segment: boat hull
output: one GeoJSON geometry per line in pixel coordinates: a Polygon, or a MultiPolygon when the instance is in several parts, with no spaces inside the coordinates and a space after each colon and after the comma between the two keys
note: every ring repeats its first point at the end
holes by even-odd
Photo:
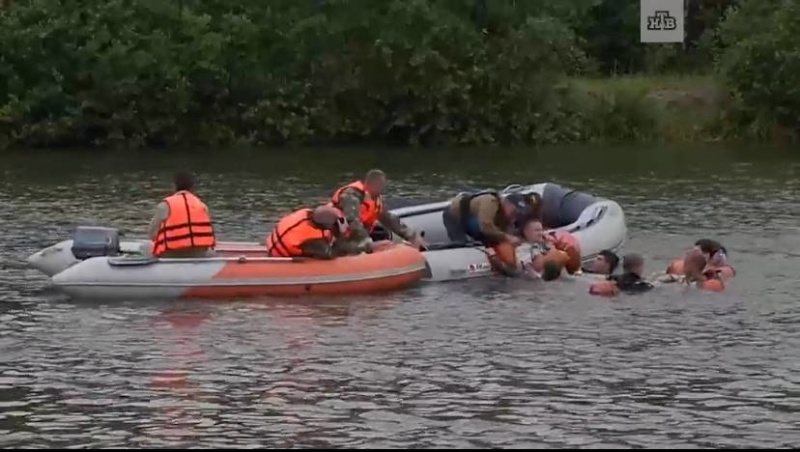
{"type": "Polygon", "coordinates": [[[395,244],[375,253],[328,260],[274,258],[257,255],[233,257],[158,259],[135,257],[94,257],[72,266],[54,276],[52,281],[56,287],[72,297],[84,299],[99,298],[105,300],[120,299],[233,299],[270,296],[339,295],[366,294],[400,289],[417,283],[425,273],[425,259],[418,250],[404,244],[395,244]]]}

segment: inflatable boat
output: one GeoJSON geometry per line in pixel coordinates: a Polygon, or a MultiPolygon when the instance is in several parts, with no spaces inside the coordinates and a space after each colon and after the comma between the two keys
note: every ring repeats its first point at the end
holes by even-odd
{"type": "MultiPolygon", "coordinates": [[[[116,229],[99,227],[79,227],[73,237],[37,252],[28,258],[28,264],[50,276],[58,275],[53,281],[62,288],[71,287],[67,291],[75,294],[82,293],[79,287],[100,283],[100,279],[82,281],[83,271],[65,271],[79,266],[107,276],[106,267],[114,267],[119,283],[124,282],[119,275],[129,271],[139,272],[143,276],[142,268],[177,268],[187,272],[191,267],[177,265],[186,262],[166,262],[171,265],[158,266],[150,259],[140,258],[139,262],[150,262],[141,266],[118,264],[124,260],[114,256],[143,256],[150,242],[143,239],[123,239],[116,229]],[[72,278],[78,278],[82,285],[71,284],[72,278]],[[87,261],[98,257],[104,257],[86,266],[87,261]]],[[[549,183],[528,186],[514,185],[505,188],[501,193],[538,193],[543,199],[543,222],[549,230],[564,230],[573,234],[580,243],[583,261],[592,260],[601,250],[608,249],[616,251],[623,246],[627,233],[624,212],[616,202],[549,183]]],[[[481,246],[470,246],[449,243],[441,214],[450,202],[444,201],[436,203],[408,206],[392,210],[407,224],[422,232],[431,247],[420,255],[424,271],[421,277],[425,281],[444,281],[488,276],[492,273],[487,250],[481,246]]],[[[265,250],[262,244],[249,242],[218,242],[216,250],[220,260],[206,268],[224,266],[241,258],[253,259],[264,258],[265,250]]],[[[375,239],[397,239],[378,227],[375,239]]],[[[524,244],[518,251],[519,256],[525,256],[529,249],[524,244]]],[[[336,259],[347,262],[360,256],[336,259]]],[[[146,284],[146,279],[139,279],[137,284],[146,284]]],[[[187,287],[188,282],[183,281],[181,287],[187,287]]],[[[284,268],[272,266],[268,268],[284,268]]]]}
{"type": "Polygon", "coordinates": [[[220,253],[213,257],[191,258],[156,258],[133,256],[104,256],[90,257],[56,274],[52,279],[55,286],[68,295],[83,299],[227,299],[270,296],[293,296],[309,294],[324,295],[346,295],[372,293],[403,288],[418,282],[425,273],[426,261],[418,249],[397,242],[372,253],[327,260],[266,257],[266,250],[259,246],[250,247],[242,246],[241,253],[232,252],[220,253]]]}
{"type": "MultiPolygon", "coordinates": [[[[528,185],[510,185],[499,192],[503,194],[516,193],[529,194],[538,193],[542,198],[543,226],[550,231],[566,231],[574,235],[581,247],[582,261],[587,262],[595,258],[599,252],[606,249],[617,252],[624,245],[627,235],[625,215],[620,205],[613,201],[551,183],[528,185]]],[[[423,233],[427,242],[433,244],[433,250],[425,253],[429,273],[424,279],[432,281],[443,281],[484,276],[491,273],[487,249],[480,246],[460,246],[450,245],[442,217],[444,209],[449,205],[449,200],[437,203],[404,207],[393,210],[405,224],[423,233]],[[436,244],[444,244],[438,250],[436,244]]],[[[523,244],[518,250],[518,256],[528,256],[531,248],[523,244]]]]}

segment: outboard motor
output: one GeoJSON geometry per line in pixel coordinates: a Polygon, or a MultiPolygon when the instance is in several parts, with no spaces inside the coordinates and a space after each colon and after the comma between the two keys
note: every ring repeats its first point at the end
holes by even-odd
{"type": "Polygon", "coordinates": [[[86,226],[77,227],[73,237],[73,244],[71,251],[77,260],[85,260],[94,257],[107,256],[112,257],[121,255],[120,244],[120,233],[118,229],[114,228],[86,226]]]}

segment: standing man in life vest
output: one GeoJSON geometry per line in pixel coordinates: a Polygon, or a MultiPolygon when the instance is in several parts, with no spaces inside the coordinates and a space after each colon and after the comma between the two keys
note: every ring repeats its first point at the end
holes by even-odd
{"type": "Polygon", "coordinates": [[[419,234],[401,222],[397,216],[385,208],[382,197],[387,181],[385,173],[377,168],[368,171],[363,181],[355,181],[336,190],[331,199],[330,204],[342,211],[349,224],[350,232],[347,240],[358,245],[362,251],[368,252],[372,251],[372,240],[370,236],[377,222],[381,223],[385,228],[417,247],[423,247],[427,245],[419,234]]]}
{"type": "Polygon", "coordinates": [[[358,249],[352,250],[349,243],[345,240],[338,240],[348,232],[348,224],[341,211],[331,206],[327,205],[311,209],[306,208],[300,209],[280,219],[266,239],[266,245],[268,253],[271,257],[306,257],[326,260],[349,254],[358,254],[358,249]]]}
{"type": "Polygon", "coordinates": [[[167,197],[157,205],[155,213],[150,223],[148,235],[152,242],[150,253],[156,257],[180,258],[185,257],[205,257],[213,254],[212,250],[216,244],[214,231],[207,207],[192,191],[194,184],[194,179],[189,173],[181,172],[174,177],[175,193],[167,197]]]}
{"type": "MultiPolygon", "coordinates": [[[[470,239],[478,241],[488,248],[493,248],[497,259],[507,270],[516,266],[517,260],[515,248],[521,243],[521,239],[515,234],[521,223],[520,219],[534,217],[539,205],[535,196],[516,193],[501,195],[494,191],[482,191],[471,194],[460,194],[451,200],[450,204],[443,212],[443,221],[450,240],[454,242],[467,243],[470,239]]],[[[510,274],[501,268],[501,272],[510,274]]]]}

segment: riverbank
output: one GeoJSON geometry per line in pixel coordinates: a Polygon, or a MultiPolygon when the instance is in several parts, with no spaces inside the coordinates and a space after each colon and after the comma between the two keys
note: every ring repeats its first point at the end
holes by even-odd
{"type": "Polygon", "coordinates": [[[606,107],[605,115],[597,120],[605,123],[612,127],[638,127],[639,138],[669,143],[701,141],[717,141],[733,137],[725,136],[725,128],[722,121],[729,96],[719,82],[709,75],[698,75],[648,76],[636,75],[616,77],[576,79],[570,81],[572,88],[606,107]],[[614,115],[621,116],[621,123],[615,124],[614,115]]]}

